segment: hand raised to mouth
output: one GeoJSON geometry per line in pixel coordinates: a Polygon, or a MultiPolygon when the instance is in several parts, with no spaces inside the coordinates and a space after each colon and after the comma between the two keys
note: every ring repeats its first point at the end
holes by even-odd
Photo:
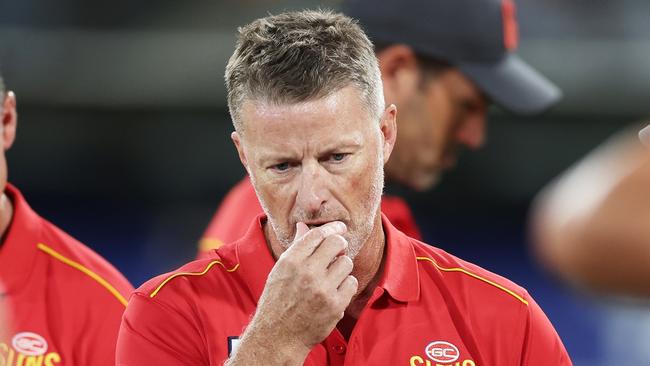
{"type": "Polygon", "coordinates": [[[343,316],[346,309],[357,290],[358,281],[352,276],[353,262],[351,258],[344,254],[349,242],[342,236],[347,230],[346,225],[339,221],[332,221],[310,229],[305,223],[299,222],[296,226],[296,233],[293,243],[279,258],[269,275],[253,319],[244,333],[239,348],[230,361],[243,362],[248,348],[257,350],[264,349],[275,355],[280,363],[301,365],[311,348],[325,339],[343,316]]]}

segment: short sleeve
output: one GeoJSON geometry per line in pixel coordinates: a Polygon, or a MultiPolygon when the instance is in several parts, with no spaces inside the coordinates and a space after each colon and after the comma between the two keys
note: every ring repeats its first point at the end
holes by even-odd
{"type": "Polygon", "coordinates": [[[192,319],[192,315],[181,311],[141,293],[136,292],[132,296],[123,317],[118,337],[116,356],[116,365],[132,366],[169,365],[184,365],[191,366],[208,365],[208,361],[201,348],[204,342],[200,328],[192,319]]]}
{"type": "Polygon", "coordinates": [[[521,362],[520,365],[525,366],[547,365],[560,366],[571,366],[572,362],[560,338],[551,323],[537,303],[533,299],[529,297],[528,302],[528,314],[521,362]]]}

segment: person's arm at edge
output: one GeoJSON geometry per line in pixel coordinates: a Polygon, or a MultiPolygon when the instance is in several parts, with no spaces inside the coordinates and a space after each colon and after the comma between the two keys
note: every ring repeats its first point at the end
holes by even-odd
{"type": "Polygon", "coordinates": [[[548,269],[573,284],[592,291],[623,295],[650,296],[650,287],[646,281],[650,276],[650,152],[640,144],[635,129],[614,138],[598,148],[543,191],[536,200],[531,221],[536,254],[548,269]]]}

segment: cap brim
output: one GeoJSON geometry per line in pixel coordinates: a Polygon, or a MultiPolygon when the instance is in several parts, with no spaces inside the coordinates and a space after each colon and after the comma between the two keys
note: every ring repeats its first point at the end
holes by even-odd
{"type": "Polygon", "coordinates": [[[557,103],[562,98],[562,93],[558,87],[514,54],[508,54],[499,61],[494,63],[461,63],[457,66],[471,79],[477,84],[479,88],[491,98],[495,103],[516,114],[529,115],[542,112],[557,103]]]}

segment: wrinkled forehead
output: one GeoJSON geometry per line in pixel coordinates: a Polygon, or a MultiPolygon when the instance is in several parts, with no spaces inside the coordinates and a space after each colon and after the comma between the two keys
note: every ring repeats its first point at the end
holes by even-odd
{"type": "Polygon", "coordinates": [[[353,87],[347,87],[318,99],[294,103],[279,103],[262,99],[252,100],[245,100],[242,105],[241,121],[246,140],[267,140],[271,138],[279,138],[287,140],[302,140],[318,138],[331,138],[341,134],[353,132],[369,133],[376,129],[378,125],[366,107],[360,93],[353,87]]]}

